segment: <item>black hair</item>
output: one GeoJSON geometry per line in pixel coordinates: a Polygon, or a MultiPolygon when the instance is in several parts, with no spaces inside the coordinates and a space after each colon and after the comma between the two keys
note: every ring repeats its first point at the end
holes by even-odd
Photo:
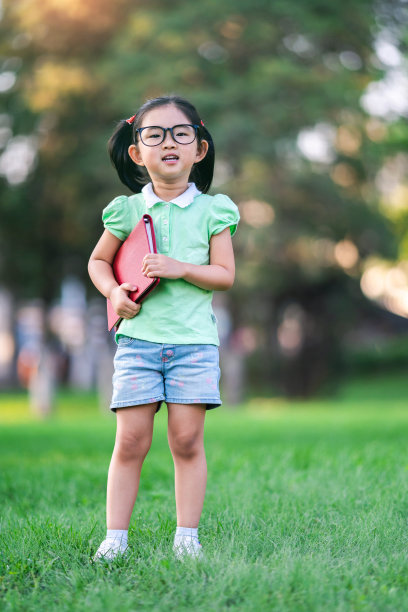
{"type": "Polygon", "coordinates": [[[133,193],[138,193],[150,180],[144,167],[139,166],[133,162],[128,153],[129,146],[137,143],[137,129],[141,127],[143,117],[150,111],[161,106],[173,105],[185,114],[191,123],[199,126],[197,130],[197,146],[200,147],[202,140],[207,140],[209,147],[206,155],[201,161],[194,164],[189,177],[189,182],[194,182],[200,191],[207,193],[211,185],[214,171],[214,145],[211,135],[205,127],[195,107],[185,99],[175,95],[169,95],[147,100],[136,113],[131,123],[126,120],[120,120],[108,142],[108,151],[112,162],[118,173],[120,179],[133,193]]]}

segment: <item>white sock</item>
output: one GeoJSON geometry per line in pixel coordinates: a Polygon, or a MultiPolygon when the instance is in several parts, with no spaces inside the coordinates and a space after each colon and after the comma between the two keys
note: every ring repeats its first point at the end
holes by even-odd
{"type": "Polygon", "coordinates": [[[201,545],[198,539],[198,528],[182,527],[177,527],[174,539],[173,549],[175,552],[177,557],[181,558],[187,555],[193,557],[197,557],[201,555],[201,545]]]}
{"type": "Polygon", "coordinates": [[[182,527],[177,526],[176,533],[176,537],[181,536],[187,536],[191,537],[198,538],[198,528],[192,528],[182,527]]]}
{"type": "Polygon", "coordinates": [[[127,544],[128,536],[128,530],[115,530],[107,529],[107,532],[106,539],[113,541],[114,544],[121,547],[122,548],[126,548],[127,544]]]}
{"type": "Polygon", "coordinates": [[[194,550],[201,547],[200,543],[198,539],[198,528],[180,527],[178,525],[174,539],[174,546],[178,548],[180,547],[183,549],[194,550]]]}

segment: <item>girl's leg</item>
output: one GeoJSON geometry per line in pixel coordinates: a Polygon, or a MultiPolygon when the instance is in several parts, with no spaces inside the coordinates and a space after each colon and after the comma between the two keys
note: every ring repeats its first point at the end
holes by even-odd
{"type": "Polygon", "coordinates": [[[175,490],[178,526],[197,528],[202,510],[206,487],[207,469],[203,438],[206,409],[204,404],[195,404],[191,405],[168,403],[168,439],[174,462],[175,470],[175,490]]]}
{"type": "Polygon", "coordinates": [[[152,438],[154,417],[158,402],[148,404],[118,409],[116,413],[117,417],[117,426],[116,439],[108,474],[107,493],[107,528],[111,530],[127,530],[137,495],[142,465],[151,444],[152,438]]]}

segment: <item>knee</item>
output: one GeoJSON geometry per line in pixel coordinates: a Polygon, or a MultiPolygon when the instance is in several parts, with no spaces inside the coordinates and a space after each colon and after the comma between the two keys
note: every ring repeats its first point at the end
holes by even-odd
{"type": "Polygon", "coordinates": [[[151,446],[151,436],[143,434],[126,432],[119,435],[117,435],[115,445],[115,452],[119,460],[123,462],[129,462],[137,460],[144,460],[151,446]]]}
{"type": "Polygon", "coordinates": [[[172,453],[174,455],[181,458],[188,459],[195,457],[202,450],[203,446],[202,436],[197,431],[183,431],[175,433],[169,434],[169,442],[172,453]]]}

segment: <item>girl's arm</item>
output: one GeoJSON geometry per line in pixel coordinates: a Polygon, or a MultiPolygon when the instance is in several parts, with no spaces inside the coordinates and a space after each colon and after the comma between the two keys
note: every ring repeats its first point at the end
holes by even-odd
{"type": "Polygon", "coordinates": [[[216,235],[213,235],[210,240],[210,265],[199,265],[183,262],[173,259],[161,254],[150,254],[145,256],[142,270],[146,276],[153,277],[174,278],[181,278],[203,289],[220,291],[229,289],[233,284],[235,276],[235,264],[231,236],[229,227],[216,235]]]}
{"type": "Polygon", "coordinates": [[[112,269],[112,264],[114,257],[122,242],[110,232],[106,228],[92,253],[88,265],[88,271],[91,279],[95,286],[105,297],[110,299],[115,312],[120,316],[124,318],[133,318],[139,311],[141,306],[128,298],[128,292],[134,290],[130,283],[124,283],[119,286],[115,279],[112,269]]]}
{"type": "Polygon", "coordinates": [[[227,290],[233,285],[235,276],[235,264],[231,236],[229,227],[216,235],[213,235],[210,240],[210,265],[200,265],[184,263],[184,272],[182,278],[187,281],[203,289],[220,291],[227,290]]]}

